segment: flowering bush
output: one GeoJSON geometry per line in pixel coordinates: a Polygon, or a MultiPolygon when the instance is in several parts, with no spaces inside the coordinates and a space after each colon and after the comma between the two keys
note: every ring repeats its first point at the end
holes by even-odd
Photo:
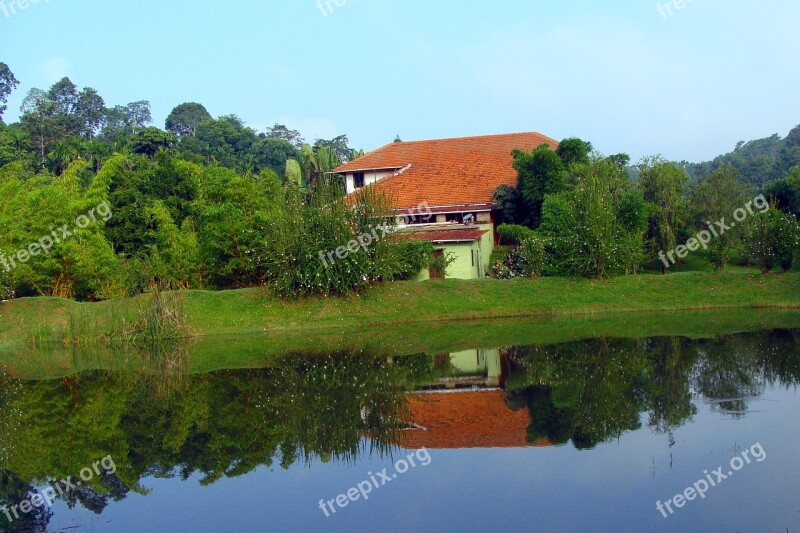
{"type": "Polygon", "coordinates": [[[794,257],[800,245],[800,228],[795,218],[771,207],[770,209],[753,217],[748,235],[749,242],[747,244],[763,273],[771,271],[776,265],[780,265],[784,271],[788,271],[792,268],[794,257]]]}
{"type": "Polygon", "coordinates": [[[496,262],[492,269],[491,276],[498,279],[529,278],[537,278],[541,276],[544,270],[546,259],[545,245],[543,238],[534,233],[530,237],[526,238],[520,245],[509,252],[505,259],[501,262],[496,262]]]}

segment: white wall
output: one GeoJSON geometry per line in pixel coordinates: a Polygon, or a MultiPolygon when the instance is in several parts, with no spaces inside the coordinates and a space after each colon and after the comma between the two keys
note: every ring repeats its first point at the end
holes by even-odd
{"type": "MultiPolygon", "coordinates": [[[[364,178],[365,186],[370,185],[379,181],[394,173],[396,170],[374,170],[364,172],[364,178]]],[[[346,191],[349,194],[355,191],[355,182],[353,173],[345,173],[346,191]]]]}

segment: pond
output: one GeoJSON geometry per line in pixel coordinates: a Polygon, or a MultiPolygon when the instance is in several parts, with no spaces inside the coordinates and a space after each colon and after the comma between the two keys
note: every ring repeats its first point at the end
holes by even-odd
{"type": "Polygon", "coordinates": [[[556,342],[495,344],[401,355],[367,347],[293,352],[259,358],[251,343],[236,367],[199,370],[191,365],[193,346],[180,346],[89,356],[42,355],[36,371],[7,364],[0,382],[0,528],[28,531],[526,531],[796,531],[800,526],[800,395],[800,329],[772,327],[753,331],[684,336],[611,336],[556,342]]]}

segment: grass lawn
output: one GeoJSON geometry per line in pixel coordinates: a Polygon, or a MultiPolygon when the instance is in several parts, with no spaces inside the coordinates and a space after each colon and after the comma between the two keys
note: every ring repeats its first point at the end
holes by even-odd
{"type": "MultiPolygon", "coordinates": [[[[358,295],[345,298],[316,298],[289,303],[270,297],[263,288],[222,292],[188,291],[181,293],[182,306],[194,336],[261,334],[277,337],[390,326],[446,324],[462,321],[528,317],[543,318],[564,318],[634,312],[681,311],[711,309],[800,309],[800,273],[762,275],[745,272],[727,271],[722,273],[674,272],[666,276],[654,275],[627,276],[606,280],[555,278],[504,280],[485,279],[472,281],[434,280],[422,283],[406,282],[388,283],[358,295]]],[[[98,333],[112,329],[121,319],[134,320],[144,297],[131,299],[98,303],[82,303],[50,298],[20,299],[0,305],[0,349],[40,342],[61,342],[69,330],[84,329],[88,338],[96,338],[98,333]]]]}

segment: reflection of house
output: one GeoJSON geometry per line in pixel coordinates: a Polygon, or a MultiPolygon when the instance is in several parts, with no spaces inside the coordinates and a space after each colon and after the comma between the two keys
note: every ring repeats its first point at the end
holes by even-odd
{"type": "Polygon", "coordinates": [[[508,362],[498,349],[487,350],[477,349],[448,354],[440,363],[446,370],[445,375],[436,382],[423,387],[424,392],[410,393],[407,398],[412,428],[403,432],[401,444],[408,449],[431,448],[486,448],[509,447],[549,446],[549,442],[545,440],[528,443],[527,430],[531,419],[527,410],[512,411],[505,403],[505,392],[497,387],[502,386],[508,369],[508,362]]]}
{"type": "Polygon", "coordinates": [[[457,389],[483,387],[498,387],[502,385],[504,378],[504,370],[508,365],[498,349],[487,350],[477,349],[448,354],[443,364],[448,369],[445,376],[440,378],[436,383],[432,383],[423,387],[424,390],[447,389],[457,389]]]}
{"type": "Polygon", "coordinates": [[[546,439],[533,442],[527,441],[527,429],[530,422],[530,417],[526,408],[515,412],[505,404],[505,391],[495,390],[429,394],[421,393],[408,395],[408,403],[412,422],[421,428],[408,430],[402,433],[401,445],[408,449],[428,448],[433,449],[533,447],[542,447],[551,445],[546,439]]]}
{"type": "MultiPolygon", "coordinates": [[[[542,144],[557,147],[557,141],[537,133],[516,134],[392,143],[337,168],[333,172],[344,176],[347,194],[366,186],[373,186],[391,201],[398,215],[419,214],[421,206],[428,217],[409,221],[419,232],[415,238],[430,240],[441,253],[453,253],[456,261],[448,273],[450,277],[465,279],[483,277],[488,267],[491,254],[496,241],[495,224],[497,219],[494,192],[501,185],[516,186],[517,173],[513,167],[513,149],[531,151],[542,144]]],[[[427,272],[420,279],[427,279],[427,272]]]]}

